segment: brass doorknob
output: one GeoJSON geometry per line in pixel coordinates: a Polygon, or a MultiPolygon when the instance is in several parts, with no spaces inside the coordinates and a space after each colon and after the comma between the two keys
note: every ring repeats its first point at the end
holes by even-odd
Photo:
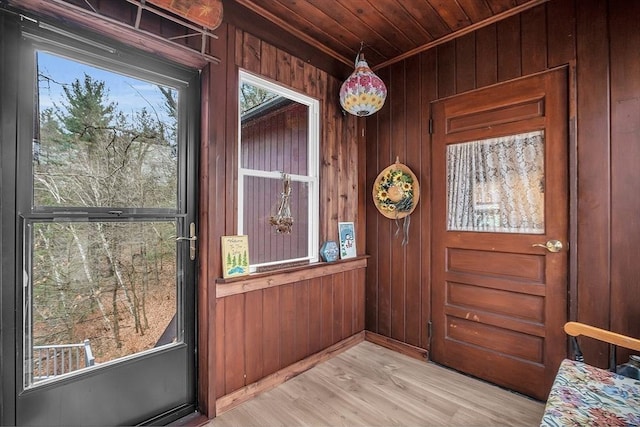
{"type": "Polygon", "coordinates": [[[542,247],[546,249],[550,252],[556,253],[561,251],[563,247],[563,243],[558,240],[550,240],[545,243],[537,243],[532,245],[532,247],[542,247]]]}

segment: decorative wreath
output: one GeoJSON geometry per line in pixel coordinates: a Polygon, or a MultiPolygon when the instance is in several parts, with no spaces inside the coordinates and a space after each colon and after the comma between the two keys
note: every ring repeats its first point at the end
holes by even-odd
{"type": "Polygon", "coordinates": [[[414,173],[405,165],[401,163],[397,158],[395,163],[382,170],[375,180],[372,193],[375,206],[383,216],[392,219],[401,219],[411,214],[416,207],[419,199],[419,183],[414,173]]]}

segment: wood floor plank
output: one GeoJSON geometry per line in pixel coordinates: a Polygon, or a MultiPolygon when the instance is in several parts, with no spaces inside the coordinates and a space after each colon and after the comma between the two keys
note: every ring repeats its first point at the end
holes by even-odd
{"type": "Polygon", "coordinates": [[[544,407],[542,403],[436,365],[420,361],[369,342],[363,342],[281,385],[209,421],[208,427],[257,426],[407,426],[421,425],[438,426],[463,425],[498,426],[538,426],[544,407]]]}

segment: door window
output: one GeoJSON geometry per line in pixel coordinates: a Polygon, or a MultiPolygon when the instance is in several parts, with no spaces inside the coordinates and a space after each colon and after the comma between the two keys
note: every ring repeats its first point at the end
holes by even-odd
{"type": "Polygon", "coordinates": [[[96,67],[39,49],[36,53],[37,75],[32,170],[31,210],[23,215],[25,284],[23,297],[24,388],[56,380],[85,369],[108,365],[112,361],[182,342],[179,303],[181,285],[176,240],[184,226],[179,210],[177,118],[180,113],[177,88],[96,67]]]}
{"type": "Polygon", "coordinates": [[[468,231],[543,234],[545,229],[544,216],[544,131],[536,131],[527,133],[447,145],[447,231],[468,231]]]}

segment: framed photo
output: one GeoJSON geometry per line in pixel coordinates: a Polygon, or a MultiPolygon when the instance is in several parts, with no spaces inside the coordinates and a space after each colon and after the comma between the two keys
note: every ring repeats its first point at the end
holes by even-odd
{"type": "Polygon", "coordinates": [[[355,228],[353,222],[339,222],[338,225],[339,236],[340,246],[340,258],[342,259],[356,257],[356,251],[355,228]]]}
{"type": "Polygon", "coordinates": [[[247,275],[249,274],[249,263],[248,240],[248,235],[237,235],[235,236],[221,236],[222,250],[222,255],[223,277],[226,278],[247,275]]]}

